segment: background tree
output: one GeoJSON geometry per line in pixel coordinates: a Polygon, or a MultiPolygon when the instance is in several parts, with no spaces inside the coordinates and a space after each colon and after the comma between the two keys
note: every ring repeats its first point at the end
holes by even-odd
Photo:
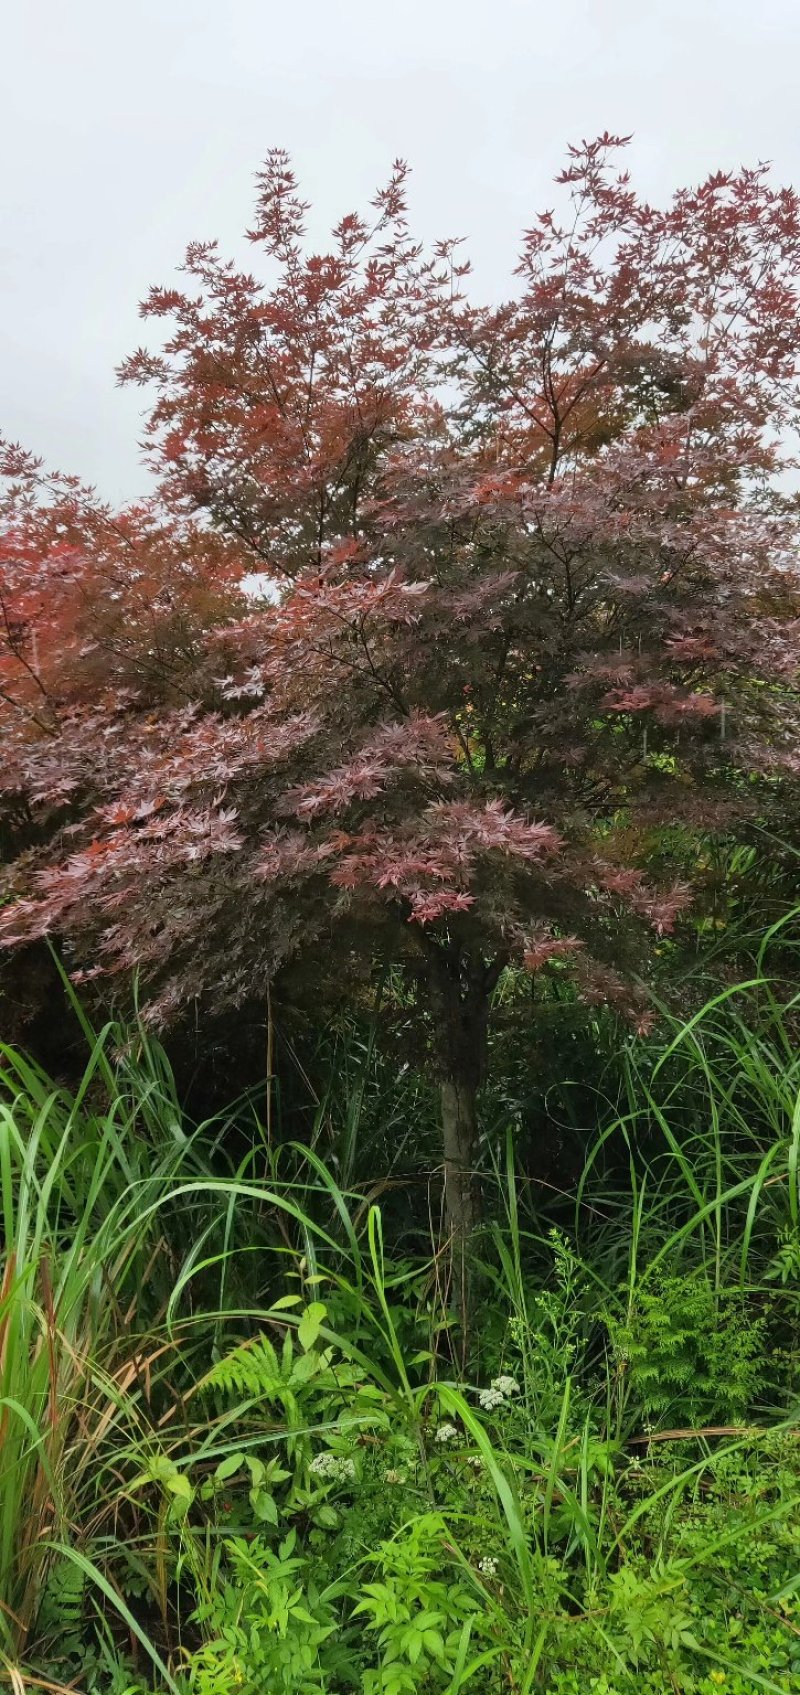
{"type": "Polygon", "coordinates": [[[72,486],[48,493],[35,466],[10,458],[8,574],[46,584],[58,574],[69,534],[74,579],[99,645],[33,661],[24,646],[4,660],[36,674],[5,694],[4,804],[36,821],[10,867],[2,932],[7,944],[56,933],[75,950],[84,974],[143,972],[153,1017],[169,1023],[191,1002],[237,1006],[290,964],[308,992],[386,960],[402,971],[440,1084],[447,1218],[461,1239],[474,1223],[472,1171],[492,993],[506,968],[570,972],[583,997],[610,1002],[646,1023],[648,937],[669,930],[688,898],[684,885],[656,888],[646,873],[654,831],[676,819],[713,829],[795,774],[797,630],[794,505],[783,491],[797,409],[799,202],[761,170],[714,176],[659,210],[640,201],[613,165],[614,137],[574,149],[563,177],[565,222],[546,212],[526,234],[513,297],[497,309],[470,304],[454,242],[426,257],[407,232],[401,167],[376,202],[373,222],[344,218],[325,256],[304,251],[304,210],[284,155],[272,154],[260,179],[253,239],[272,272],[264,283],[221,261],[213,244],[189,248],[187,289],[154,290],[143,310],[173,323],[163,353],[137,352],[122,375],[156,385],[148,436],[160,491],[151,506],[113,518],[72,486]],[[96,596],[109,555],[114,534],[112,606],[96,596]],[[170,647],[176,577],[183,641],[170,647]],[[258,572],[260,599],[236,586],[258,572]]]}

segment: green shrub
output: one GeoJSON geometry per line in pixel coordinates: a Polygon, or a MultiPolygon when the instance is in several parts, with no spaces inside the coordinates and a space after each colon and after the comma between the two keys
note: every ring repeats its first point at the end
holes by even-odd
{"type": "Polygon", "coordinates": [[[745,1298],[737,1291],[715,1291],[703,1273],[663,1276],[636,1291],[632,1309],[623,1323],[609,1323],[618,1369],[626,1374],[633,1398],[646,1419],[654,1424],[692,1425],[741,1421],[751,1408],[764,1381],[765,1323],[759,1314],[748,1310],[745,1298]]]}

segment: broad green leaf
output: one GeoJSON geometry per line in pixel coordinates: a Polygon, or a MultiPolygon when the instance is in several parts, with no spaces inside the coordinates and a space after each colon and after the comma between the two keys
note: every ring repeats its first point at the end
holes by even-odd
{"type": "Polygon", "coordinates": [[[250,1492],[250,1502],[257,1517],[260,1521],[269,1523],[277,1527],[278,1521],[278,1509],[273,1496],[263,1489],[255,1489],[250,1492]]]}
{"type": "Polygon", "coordinates": [[[216,1468],[214,1475],[217,1481],[223,1482],[235,1475],[241,1468],[244,1462],[244,1457],[242,1453],[236,1452],[225,1457],[216,1468]]]}
{"type": "Polygon", "coordinates": [[[327,1308],[323,1302],[311,1302],[305,1310],[299,1322],[297,1332],[300,1343],[304,1350],[309,1350],[315,1343],[327,1314],[327,1308]]]}

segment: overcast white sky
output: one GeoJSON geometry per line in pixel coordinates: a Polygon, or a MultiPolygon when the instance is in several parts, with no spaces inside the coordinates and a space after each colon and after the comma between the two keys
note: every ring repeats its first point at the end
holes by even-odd
{"type": "Polygon", "coordinates": [[[364,205],[398,153],[413,163],[412,214],[421,235],[465,234],[485,292],[502,293],[522,226],[553,198],[550,184],[568,142],[607,129],[636,133],[629,162],[644,191],[655,197],[714,168],[772,159],[781,178],[800,185],[800,0],[280,0],[5,0],[0,21],[0,136],[2,140],[0,271],[0,429],[119,499],[135,496],[145,485],[139,461],[141,394],[115,389],[114,366],[142,337],[136,306],[150,282],[168,281],[188,239],[216,236],[233,252],[250,217],[252,174],[269,145],[288,146],[315,207],[315,236],[346,210],[364,205]]]}

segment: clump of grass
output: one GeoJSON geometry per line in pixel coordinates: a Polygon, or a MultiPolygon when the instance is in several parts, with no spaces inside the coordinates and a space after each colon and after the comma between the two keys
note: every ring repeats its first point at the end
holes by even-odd
{"type": "Polygon", "coordinates": [[[0,1643],[10,1665],[25,1654],[58,1545],[69,1545],[73,1559],[116,1509],[115,1454],[129,1445],[147,1418],[148,1395],[164,1343],[157,1333],[158,1308],[170,1285],[163,1262],[169,1251],[163,1233],[164,1209],[180,1175],[197,1164],[195,1150],[182,1131],[168,1067],[157,1045],[140,1046],[136,1057],[111,1057],[122,1033],[110,1024],[93,1042],[83,1076],[75,1092],[54,1085],[36,1065],[14,1050],[0,1048],[0,1205],[3,1227],[3,1259],[0,1286],[0,1643]]]}

